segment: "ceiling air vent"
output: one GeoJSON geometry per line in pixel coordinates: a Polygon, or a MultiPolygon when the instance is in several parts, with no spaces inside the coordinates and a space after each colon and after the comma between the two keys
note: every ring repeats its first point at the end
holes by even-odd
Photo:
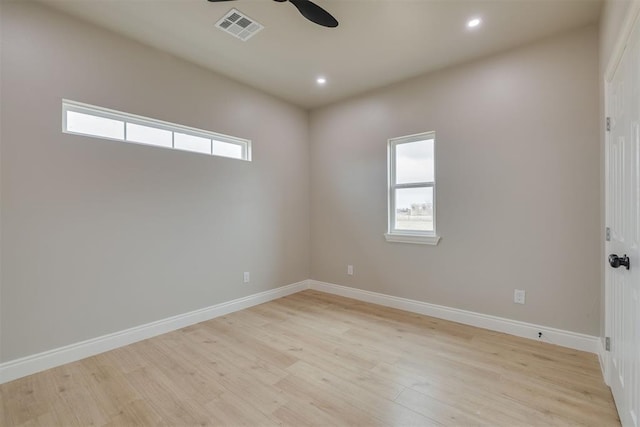
{"type": "Polygon", "coordinates": [[[262,25],[235,9],[232,9],[216,23],[216,27],[217,27],[235,37],[245,41],[264,28],[262,25]]]}

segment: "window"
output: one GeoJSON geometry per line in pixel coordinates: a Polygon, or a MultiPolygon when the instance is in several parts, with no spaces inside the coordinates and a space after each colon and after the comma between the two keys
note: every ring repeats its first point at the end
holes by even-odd
{"type": "Polygon", "coordinates": [[[77,134],[99,138],[187,151],[242,160],[251,161],[251,141],[243,139],[166,122],[67,100],[63,100],[62,104],[63,120],[62,126],[63,133],[77,134]]]}
{"type": "Polygon", "coordinates": [[[390,139],[388,143],[388,216],[389,220],[388,231],[385,235],[387,241],[436,245],[440,238],[436,233],[435,198],[435,132],[427,132],[419,134],[390,139]]]}

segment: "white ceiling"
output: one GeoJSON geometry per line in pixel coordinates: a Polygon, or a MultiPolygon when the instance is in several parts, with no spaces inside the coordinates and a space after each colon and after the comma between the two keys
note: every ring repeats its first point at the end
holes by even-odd
{"type": "Polygon", "coordinates": [[[263,0],[243,0],[212,3],[205,0],[40,0],[54,7],[205,67],[306,108],[318,107],[341,99],[414,76],[507,49],[566,30],[597,22],[601,7],[601,0],[315,0],[318,4],[336,17],[340,23],[337,28],[321,27],[306,20],[292,4],[263,0]],[[246,43],[213,27],[219,18],[234,7],[266,27],[246,43]],[[483,24],[475,30],[467,30],[466,23],[470,17],[482,17],[483,24]],[[318,87],[315,82],[317,75],[325,75],[328,81],[324,87],[318,87]]]}

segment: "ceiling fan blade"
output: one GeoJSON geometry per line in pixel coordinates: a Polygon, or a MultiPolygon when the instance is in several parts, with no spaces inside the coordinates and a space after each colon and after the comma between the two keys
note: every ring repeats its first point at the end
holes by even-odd
{"type": "Polygon", "coordinates": [[[299,11],[301,14],[309,20],[319,25],[327,27],[338,27],[338,22],[332,15],[322,8],[309,0],[289,0],[299,11]]]}

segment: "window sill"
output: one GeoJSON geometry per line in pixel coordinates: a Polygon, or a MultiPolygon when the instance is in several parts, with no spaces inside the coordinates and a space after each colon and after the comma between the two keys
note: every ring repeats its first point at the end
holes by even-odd
{"type": "Polygon", "coordinates": [[[400,243],[420,244],[427,245],[437,245],[441,237],[437,235],[421,235],[409,234],[385,233],[384,235],[387,242],[400,243]]]}

